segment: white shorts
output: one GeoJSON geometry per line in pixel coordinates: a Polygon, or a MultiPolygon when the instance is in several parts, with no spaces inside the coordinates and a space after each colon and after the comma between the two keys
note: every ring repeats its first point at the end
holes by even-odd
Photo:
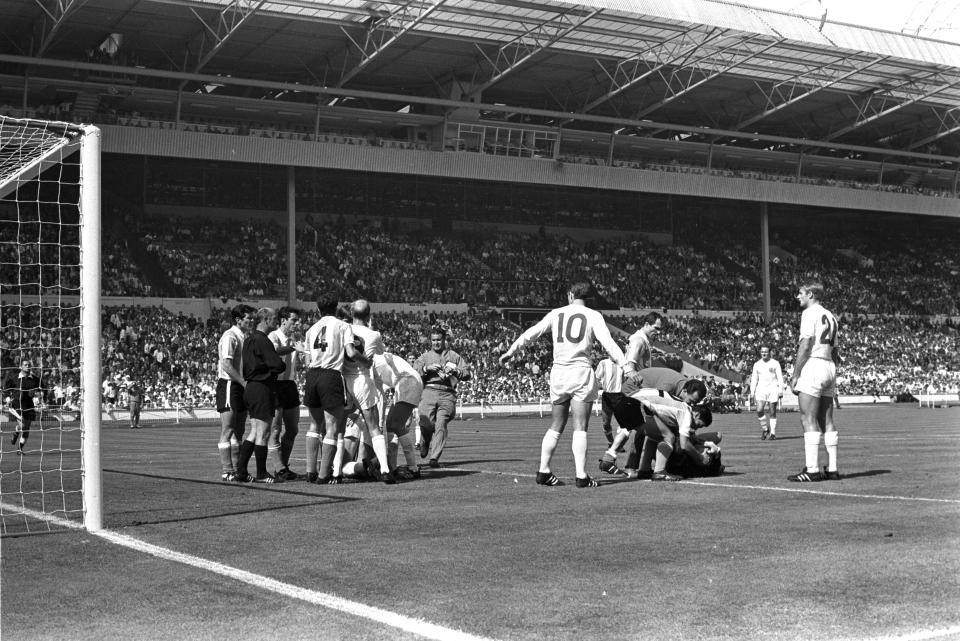
{"type": "Polygon", "coordinates": [[[588,403],[592,402],[600,395],[594,371],[590,367],[574,366],[553,366],[550,373],[550,385],[551,403],[556,404],[561,404],[571,400],[588,403]]]}
{"type": "Polygon", "coordinates": [[[422,398],[423,386],[422,382],[411,376],[402,376],[398,381],[394,391],[395,395],[394,401],[407,403],[412,405],[418,407],[422,398]]]}
{"type": "Polygon", "coordinates": [[[755,400],[758,405],[765,402],[771,404],[776,403],[780,400],[781,394],[777,388],[768,387],[766,388],[758,388],[755,395],[755,400]]]}
{"type": "Polygon", "coordinates": [[[811,358],[804,365],[794,391],[818,397],[836,397],[836,366],[833,361],[819,358],[811,358]]]}
{"type": "Polygon", "coordinates": [[[377,404],[377,390],[372,375],[368,373],[362,373],[355,375],[344,375],[344,383],[347,397],[355,407],[365,410],[370,408],[377,404]]]}

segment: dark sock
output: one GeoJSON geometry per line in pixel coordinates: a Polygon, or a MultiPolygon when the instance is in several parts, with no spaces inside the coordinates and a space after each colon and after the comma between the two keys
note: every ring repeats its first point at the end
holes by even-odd
{"type": "Polygon", "coordinates": [[[254,445],[254,454],[257,472],[256,474],[257,478],[263,478],[267,476],[267,455],[268,453],[266,445],[254,445]]]}

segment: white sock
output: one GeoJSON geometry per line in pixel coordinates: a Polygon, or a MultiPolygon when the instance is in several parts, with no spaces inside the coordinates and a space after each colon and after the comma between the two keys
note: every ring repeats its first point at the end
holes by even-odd
{"type": "Polygon", "coordinates": [[[617,457],[617,451],[629,437],[629,431],[623,428],[618,428],[618,429],[610,446],[605,452],[605,456],[613,457],[614,461],[617,457]]]}
{"type": "Polygon", "coordinates": [[[340,476],[343,462],[344,448],[344,438],[342,435],[338,435],[336,442],[337,449],[333,461],[333,467],[332,476],[340,476]]]}
{"type": "Polygon", "coordinates": [[[828,458],[827,470],[833,472],[838,471],[838,463],[837,459],[839,435],[837,431],[824,432],[823,439],[828,458]]]}
{"type": "Polygon", "coordinates": [[[771,435],[774,435],[776,431],[777,420],[778,419],[774,417],[770,417],[769,420],[769,430],[771,435]]]}
{"type": "Polygon", "coordinates": [[[560,437],[560,433],[549,428],[543,437],[541,445],[541,459],[539,472],[544,473],[550,472],[550,465],[552,458],[560,437]]]}
{"type": "Polygon", "coordinates": [[[586,478],[587,474],[585,470],[585,466],[587,451],[587,432],[578,430],[573,432],[572,439],[572,450],[574,458],[577,478],[586,478]]]}
{"type": "Polygon", "coordinates": [[[819,472],[819,449],[821,437],[821,433],[817,431],[815,432],[804,432],[804,443],[805,457],[807,472],[819,472]]]}
{"type": "Polygon", "coordinates": [[[758,420],[762,431],[766,432],[769,428],[769,424],[768,417],[764,415],[758,418],[758,420]]]}
{"type": "Polygon", "coordinates": [[[388,472],[390,468],[385,438],[383,434],[371,436],[372,448],[380,465],[380,469],[384,472],[388,472]]]}

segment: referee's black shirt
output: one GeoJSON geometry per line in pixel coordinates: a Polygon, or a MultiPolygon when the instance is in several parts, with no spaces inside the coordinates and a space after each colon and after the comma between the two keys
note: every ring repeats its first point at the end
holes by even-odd
{"type": "Polygon", "coordinates": [[[244,341],[242,349],[242,367],[244,380],[248,382],[259,382],[271,385],[275,383],[279,374],[285,371],[285,364],[276,351],[275,347],[266,334],[258,330],[254,330],[244,341]]]}

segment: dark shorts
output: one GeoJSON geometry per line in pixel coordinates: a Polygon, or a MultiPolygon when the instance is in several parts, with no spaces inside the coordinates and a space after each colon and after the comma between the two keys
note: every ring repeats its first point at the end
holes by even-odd
{"type": "Polygon", "coordinates": [[[647,416],[640,401],[627,396],[622,396],[613,408],[613,413],[620,427],[629,430],[635,430],[643,426],[646,421],[647,416]]]}
{"type": "Polygon", "coordinates": [[[31,405],[24,408],[19,406],[19,404],[15,404],[11,406],[21,418],[22,420],[31,422],[35,421],[37,416],[36,412],[35,407],[31,405]]]}
{"type": "Polygon", "coordinates": [[[333,409],[345,407],[346,402],[344,380],[341,372],[336,370],[317,368],[309,368],[306,373],[306,382],[303,402],[308,408],[317,409],[333,409]]]}
{"type": "Polygon", "coordinates": [[[256,381],[249,381],[244,389],[244,400],[250,418],[260,420],[268,423],[272,421],[276,405],[276,395],[274,386],[256,381]]]}
{"type": "Polygon", "coordinates": [[[278,405],[279,408],[284,410],[299,407],[301,403],[298,389],[295,381],[285,380],[277,382],[276,390],[278,405]]]}
{"type": "Polygon", "coordinates": [[[218,379],[216,391],[216,408],[218,412],[237,411],[241,412],[246,410],[246,406],[244,402],[244,387],[231,380],[222,379],[218,379]]]}

